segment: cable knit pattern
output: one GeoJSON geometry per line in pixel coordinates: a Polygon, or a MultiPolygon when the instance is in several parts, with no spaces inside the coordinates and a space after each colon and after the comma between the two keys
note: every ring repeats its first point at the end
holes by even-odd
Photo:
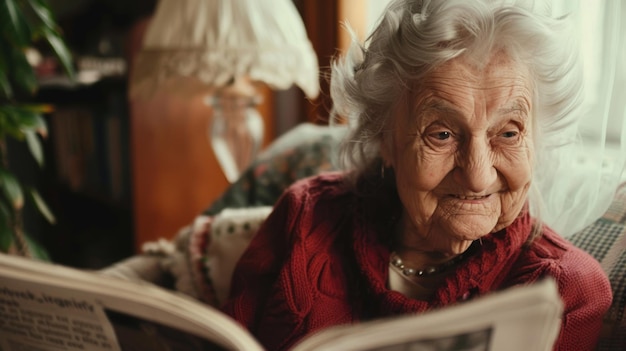
{"type": "Polygon", "coordinates": [[[611,292],[608,280],[597,262],[590,256],[559,237],[548,228],[531,245],[525,245],[533,225],[532,219],[524,212],[508,229],[483,237],[481,245],[475,242],[472,255],[448,277],[430,301],[418,301],[387,289],[389,249],[383,217],[374,213],[386,213],[386,203],[359,198],[343,189],[341,174],[332,173],[300,181],[286,191],[258,232],[236,267],[232,283],[231,297],[222,309],[247,327],[268,350],[285,350],[307,334],[329,326],[400,314],[417,313],[458,303],[494,291],[520,284],[528,284],[548,275],[556,278],[565,306],[562,328],[555,350],[592,350],[599,335],[602,317],[611,303],[611,292]]]}

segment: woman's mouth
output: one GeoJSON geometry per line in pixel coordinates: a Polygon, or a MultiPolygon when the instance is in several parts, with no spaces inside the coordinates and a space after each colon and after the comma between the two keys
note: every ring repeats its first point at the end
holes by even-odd
{"type": "Polygon", "coordinates": [[[452,197],[462,200],[468,200],[473,201],[485,199],[489,197],[491,195],[463,195],[451,194],[452,197]]]}

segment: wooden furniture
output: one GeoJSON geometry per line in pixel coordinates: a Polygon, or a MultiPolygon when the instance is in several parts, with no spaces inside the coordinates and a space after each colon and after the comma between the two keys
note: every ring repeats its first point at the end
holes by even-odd
{"type": "MultiPolygon", "coordinates": [[[[177,233],[180,228],[190,223],[195,216],[203,210],[227,188],[228,183],[210,146],[208,136],[211,119],[211,110],[203,101],[204,96],[198,96],[191,99],[157,93],[151,100],[135,100],[130,102],[131,119],[132,187],[135,245],[138,250],[143,242],[157,239],[163,237],[168,238],[177,233]]],[[[265,143],[274,139],[271,95],[268,90],[261,108],[261,113],[265,122],[265,143]]]]}

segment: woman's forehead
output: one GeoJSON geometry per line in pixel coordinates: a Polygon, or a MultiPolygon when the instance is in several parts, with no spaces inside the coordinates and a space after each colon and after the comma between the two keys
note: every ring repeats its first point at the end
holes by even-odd
{"type": "Polygon", "coordinates": [[[522,63],[511,59],[501,54],[489,56],[489,61],[480,68],[462,56],[449,61],[437,67],[419,81],[416,81],[409,98],[413,103],[417,107],[426,103],[447,108],[459,107],[468,104],[484,103],[488,107],[500,109],[520,109],[529,112],[533,94],[531,81],[528,67],[522,63]]]}
{"type": "Polygon", "coordinates": [[[506,51],[498,50],[489,55],[482,56],[485,60],[480,62],[476,61],[473,57],[465,55],[461,55],[435,67],[424,78],[424,82],[436,82],[443,79],[454,79],[476,86],[484,85],[481,88],[493,88],[492,80],[497,80],[512,81],[518,84],[525,84],[530,83],[530,71],[526,64],[518,60],[513,59],[506,51]]]}

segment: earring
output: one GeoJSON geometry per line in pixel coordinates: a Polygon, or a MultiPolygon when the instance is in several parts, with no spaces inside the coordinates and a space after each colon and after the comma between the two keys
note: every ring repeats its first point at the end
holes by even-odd
{"type": "Polygon", "coordinates": [[[380,169],[381,175],[381,179],[384,179],[385,177],[385,168],[384,163],[381,162],[381,171],[380,169]]]}

